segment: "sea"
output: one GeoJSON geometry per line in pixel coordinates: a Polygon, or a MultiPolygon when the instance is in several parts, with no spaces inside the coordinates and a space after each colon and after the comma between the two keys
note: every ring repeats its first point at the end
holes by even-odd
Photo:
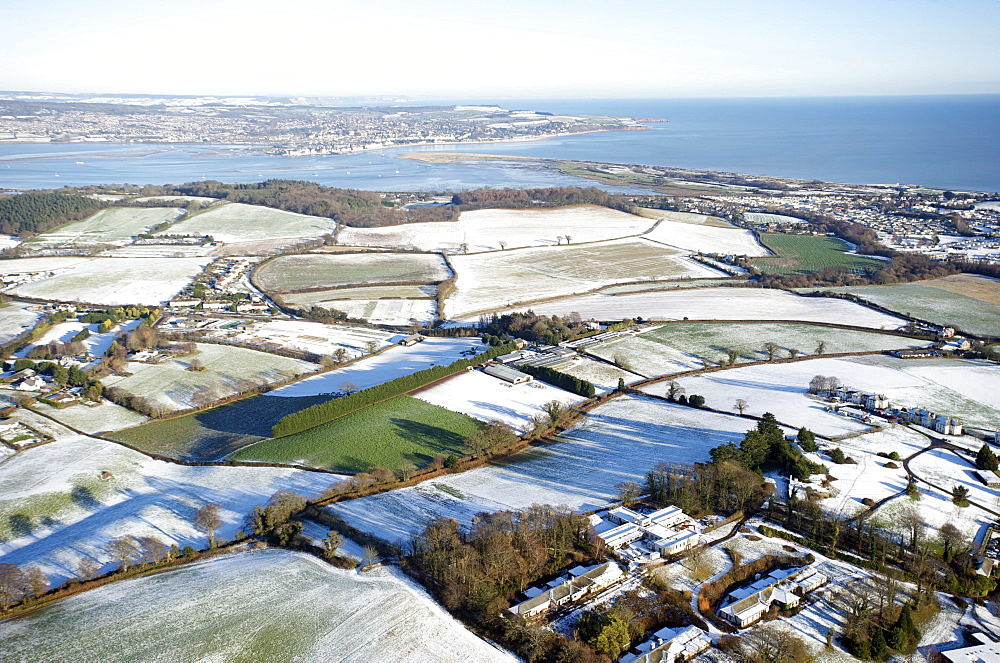
{"type": "MultiPolygon", "coordinates": [[[[907,184],[955,190],[1000,192],[1000,95],[947,96],[697,99],[638,100],[634,99],[502,99],[492,101],[506,108],[547,111],[559,114],[593,114],[663,119],[645,131],[604,132],[524,142],[411,147],[375,150],[357,154],[302,157],[275,157],[241,146],[80,143],[68,144],[0,144],[0,189],[23,189],[112,184],[176,184],[207,179],[229,182],[250,182],[276,178],[309,180],[336,187],[392,191],[452,191],[480,187],[535,187],[594,184],[526,163],[426,164],[398,158],[401,153],[430,151],[487,153],[545,158],[656,165],[856,184],[907,184]]],[[[486,103],[482,100],[439,100],[431,103],[486,103]]],[[[611,191],[642,191],[604,186],[611,191]]]]}

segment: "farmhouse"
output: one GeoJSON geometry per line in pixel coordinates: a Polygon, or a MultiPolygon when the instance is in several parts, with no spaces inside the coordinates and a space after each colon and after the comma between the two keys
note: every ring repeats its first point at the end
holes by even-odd
{"type": "Polygon", "coordinates": [[[512,614],[531,619],[539,617],[552,608],[568,604],[600,591],[624,578],[624,574],[620,566],[613,561],[588,568],[578,567],[569,570],[567,575],[551,582],[544,588],[533,588],[527,591],[528,600],[514,605],[507,610],[512,614]]]}
{"type": "Polygon", "coordinates": [[[618,663],[672,663],[689,660],[710,647],[712,641],[704,631],[694,626],[679,628],[664,628],[654,633],[652,637],[635,648],[638,653],[628,653],[620,659],[618,663]]]}
{"type": "Polygon", "coordinates": [[[735,590],[728,595],[734,601],[718,612],[720,616],[739,628],[743,628],[757,621],[767,612],[772,604],[776,603],[786,609],[796,607],[803,595],[814,590],[827,582],[829,578],[808,566],[797,570],[776,570],[749,586],[735,590]]]}
{"type": "Polygon", "coordinates": [[[42,391],[46,389],[47,383],[39,376],[33,376],[21,381],[14,388],[21,391],[42,391]]]}
{"type": "Polygon", "coordinates": [[[407,336],[406,336],[399,341],[398,345],[406,347],[412,346],[424,341],[426,338],[419,334],[412,334],[407,336]]]}
{"type": "Polygon", "coordinates": [[[500,365],[491,365],[484,368],[484,373],[491,376],[505,381],[512,384],[520,384],[530,382],[533,378],[526,374],[506,366],[500,365]]]}
{"type": "Polygon", "coordinates": [[[890,407],[890,402],[884,394],[877,394],[854,389],[844,386],[836,388],[835,396],[844,402],[860,405],[870,410],[884,409],[890,407]]]}
{"type": "Polygon", "coordinates": [[[10,375],[5,381],[11,383],[15,382],[35,376],[37,374],[33,369],[27,368],[10,375]]]}

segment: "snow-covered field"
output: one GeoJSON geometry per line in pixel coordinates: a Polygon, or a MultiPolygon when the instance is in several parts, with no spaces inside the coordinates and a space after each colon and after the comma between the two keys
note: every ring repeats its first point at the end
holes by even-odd
{"type": "Polygon", "coordinates": [[[160,201],[177,201],[180,206],[191,202],[206,203],[211,203],[219,199],[208,197],[191,196],[177,195],[166,195],[162,196],[153,196],[138,198],[134,202],[160,201]]]}
{"type": "MultiPolygon", "coordinates": [[[[995,522],[996,518],[989,513],[975,506],[961,507],[954,504],[950,492],[944,493],[919,482],[921,499],[913,502],[904,496],[888,503],[877,511],[876,515],[891,523],[899,520],[892,515],[909,505],[917,507],[924,522],[932,530],[937,530],[948,521],[957,526],[970,540],[975,538],[983,525],[995,522]]],[[[914,474],[948,491],[959,485],[969,488],[969,500],[995,511],[1000,510],[1000,490],[987,487],[972,473],[975,467],[950,451],[939,449],[934,449],[921,454],[910,461],[909,466],[914,474]]]]}
{"type": "Polygon", "coordinates": [[[304,471],[259,467],[189,467],[154,460],[117,444],[83,436],[68,435],[55,442],[24,451],[0,465],[0,563],[36,564],[56,580],[72,577],[81,558],[90,556],[110,570],[113,558],[103,549],[109,540],[119,535],[156,536],[168,544],[206,546],[205,535],[194,528],[191,520],[198,508],[209,503],[221,504],[223,525],[218,535],[230,540],[242,525],[245,515],[280,489],[292,490],[308,496],[316,496],[337,477],[304,471]],[[110,472],[110,478],[100,479],[101,472],[110,472]]]}
{"type": "Polygon", "coordinates": [[[229,203],[217,206],[188,218],[170,227],[165,233],[170,234],[208,235],[219,241],[227,243],[278,238],[317,237],[332,232],[334,224],[330,219],[304,215],[261,206],[238,203],[229,203]]]}
{"type": "Polygon", "coordinates": [[[898,329],[906,323],[902,320],[847,301],[835,299],[803,297],[779,290],[740,288],[707,288],[701,289],[610,295],[599,293],[566,298],[532,305],[532,309],[536,314],[565,316],[572,312],[579,312],[585,319],[618,320],[639,316],[648,320],[680,320],[686,317],[692,320],[786,320],[842,323],[878,329],[898,329]]]}
{"type": "Polygon", "coordinates": [[[216,395],[209,402],[220,399],[242,390],[245,381],[255,384],[269,384],[283,381],[298,375],[316,370],[318,365],[308,362],[238,347],[199,343],[195,354],[158,364],[128,363],[126,369],[132,376],[108,376],[101,381],[107,386],[115,386],[135,395],[149,398],[169,411],[195,407],[196,393],[203,388],[217,385],[216,395]],[[195,358],[202,363],[204,370],[198,372],[187,370],[195,358]]]}
{"type": "Polygon", "coordinates": [[[752,224],[759,224],[780,223],[785,224],[790,223],[803,225],[809,223],[804,220],[799,218],[783,215],[766,213],[750,212],[744,212],[743,215],[745,221],[752,224]]]}
{"type": "Polygon", "coordinates": [[[498,251],[502,241],[509,248],[556,245],[568,234],[573,242],[590,242],[617,238],[640,234],[652,227],[653,222],[648,219],[599,206],[575,206],[556,209],[534,210],[514,210],[488,209],[463,212],[457,221],[419,223],[379,228],[343,228],[337,238],[342,245],[412,248],[428,251],[445,251],[460,253],[462,244],[466,244],[469,252],[498,251]]]}
{"type": "Polygon", "coordinates": [[[108,350],[118,334],[123,332],[127,333],[139,326],[140,320],[130,320],[117,325],[107,332],[102,334],[97,332],[98,324],[86,324],[76,321],[66,321],[52,326],[32,344],[26,346],[16,353],[14,357],[25,357],[35,346],[56,342],[70,342],[75,335],[86,328],[91,332],[90,336],[81,342],[91,354],[100,357],[108,350]]]}
{"type": "Polygon", "coordinates": [[[624,239],[586,245],[536,248],[468,255],[455,255],[451,259],[457,273],[456,291],[445,303],[449,316],[454,317],[515,302],[581,293],[612,283],[689,277],[694,278],[719,277],[720,273],[685,257],[679,252],[643,239],[624,239]]]}
{"type": "Polygon", "coordinates": [[[210,243],[202,245],[158,244],[130,245],[101,252],[100,257],[123,258],[186,258],[207,256],[215,251],[216,247],[210,243]]]}
{"type": "Polygon", "coordinates": [[[0,260],[0,275],[7,275],[64,270],[74,266],[86,263],[92,259],[84,257],[58,257],[30,258],[19,258],[0,260]]]}
{"type": "MultiPolygon", "coordinates": [[[[92,258],[67,266],[65,270],[50,278],[18,286],[11,291],[15,294],[27,297],[74,302],[78,301],[101,305],[124,305],[131,304],[154,305],[165,303],[198,275],[211,260],[207,258],[92,258]]],[[[32,260],[54,260],[48,258],[32,260]]]]}
{"type": "Polygon", "coordinates": [[[579,425],[561,436],[558,442],[526,452],[503,463],[427,481],[412,487],[336,504],[328,507],[354,527],[389,541],[407,542],[437,516],[451,517],[467,525],[478,512],[525,508],[533,504],[563,504],[582,512],[606,506],[616,498],[615,485],[626,480],[642,481],[646,472],[660,461],[685,463],[707,461],[709,448],[728,442],[739,442],[752,423],[738,418],[701,411],[644,398],[620,397],[594,410],[579,425]]]}
{"type": "Polygon", "coordinates": [[[28,243],[28,247],[109,244],[123,245],[132,241],[133,237],[157,225],[176,219],[184,211],[176,208],[108,208],[100,211],[87,219],[63,226],[35,237],[28,243]]]}
{"type": "MultiPolygon", "coordinates": [[[[398,326],[404,326],[416,323],[428,323],[435,318],[436,301],[428,299],[379,299],[375,300],[357,299],[323,299],[311,303],[315,306],[342,311],[350,318],[367,320],[369,323],[398,326]]],[[[343,291],[336,291],[333,296],[339,296],[343,291]]],[[[301,301],[293,297],[288,301],[301,301]]]]}
{"type": "Polygon", "coordinates": [[[642,376],[630,371],[586,357],[578,357],[571,366],[559,368],[560,372],[589,381],[594,384],[597,392],[602,393],[616,389],[620,378],[627,384],[639,380],[642,376]]]}
{"type": "Polygon", "coordinates": [[[336,569],[309,554],[270,549],[224,556],[160,574],[112,584],[70,598],[20,620],[0,624],[5,654],[12,660],[85,661],[284,661],[421,662],[511,661],[515,658],[473,635],[423,591],[397,571],[382,569],[363,574],[336,569]]]}
{"type": "Polygon", "coordinates": [[[766,256],[770,253],[759,243],[751,231],[737,228],[722,228],[710,225],[688,223],[664,219],[643,238],[672,247],[688,251],[734,255],[757,256],[766,256]]]}
{"type": "Polygon", "coordinates": [[[255,324],[253,331],[239,332],[230,332],[236,334],[235,338],[242,341],[256,339],[277,343],[285,347],[297,349],[322,355],[331,355],[338,347],[342,347],[348,351],[348,358],[354,358],[366,352],[368,342],[375,341],[380,348],[392,343],[400,335],[380,330],[356,326],[327,324],[300,320],[274,320],[255,324]]]}
{"type": "MultiPolygon", "coordinates": [[[[738,398],[747,401],[746,413],[759,416],[770,411],[781,422],[796,428],[805,426],[814,432],[829,437],[864,431],[870,427],[856,420],[824,411],[824,402],[806,395],[810,378],[817,374],[830,375],[835,373],[824,373],[822,369],[827,359],[786,364],[765,365],[733,369],[677,379],[677,383],[686,390],[686,395],[698,394],[704,396],[708,407],[726,411],[735,411],[734,405],[738,398]],[[825,362],[820,367],[814,366],[817,362],[825,362]]],[[[668,382],[663,382],[644,388],[646,392],[664,396],[668,389],[668,382]]]]}
{"type": "Polygon", "coordinates": [[[265,264],[256,271],[255,276],[260,287],[266,291],[291,291],[310,288],[411,281],[441,281],[451,277],[450,271],[439,254],[367,253],[339,254],[308,254],[281,256],[265,264]]]}
{"type": "Polygon", "coordinates": [[[34,327],[41,317],[41,312],[27,310],[32,304],[11,302],[0,306],[0,344],[5,343],[34,327]]]}
{"type": "Polygon", "coordinates": [[[435,297],[437,288],[434,284],[422,285],[363,286],[313,292],[292,293],[282,294],[281,298],[286,303],[297,308],[305,308],[319,304],[335,307],[337,301],[343,301],[349,306],[351,300],[408,299],[429,299],[435,297]]]}
{"type": "Polygon", "coordinates": [[[63,408],[57,408],[41,403],[34,405],[36,409],[60,422],[89,434],[95,434],[113,431],[147,422],[150,418],[105,400],[100,405],[94,407],[78,404],[63,408]]]}
{"type": "Polygon", "coordinates": [[[341,386],[346,382],[353,383],[357,388],[364,389],[436,365],[446,365],[463,357],[462,352],[470,350],[484,350],[478,338],[429,338],[411,347],[397,346],[391,347],[376,355],[342,368],[320,374],[269,392],[268,396],[297,397],[331,393],[341,391],[341,386]]]}
{"type": "Polygon", "coordinates": [[[766,360],[767,355],[762,346],[766,341],[779,344],[778,358],[788,357],[788,349],[796,348],[800,357],[813,354],[821,340],[825,345],[824,353],[834,353],[926,347],[930,342],[905,337],[795,324],[756,324],[682,323],[664,325],[644,332],[637,336],[625,336],[601,345],[588,348],[589,352],[605,359],[624,358],[638,372],[649,377],[701,367],[703,358],[716,363],[727,358],[728,349],[736,350],[739,354],[737,362],[766,360]]]}
{"type": "Polygon", "coordinates": [[[555,399],[566,404],[576,404],[586,399],[536,380],[529,383],[513,385],[479,371],[467,371],[411,395],[426,402],[485,421],[497,420],[502,421],[521,433],[531,429],[530,419],[534,416],[543,413],[542,405],[555,399]]]}

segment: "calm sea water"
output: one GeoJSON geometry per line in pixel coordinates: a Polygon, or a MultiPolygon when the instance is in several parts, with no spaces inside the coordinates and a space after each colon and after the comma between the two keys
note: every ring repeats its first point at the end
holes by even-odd
{"type": "Polygon", "coordinates": [[[395,158],[399,153],[417,151],[459,151],[670,166],[852,183],[903,183],[955,189],[1000,191],[1000,95],[968,96],[778,99],[648,100],[504,100],[498,103],[508,108],[529,108],[560,113],[603,114],[668,119],[650,126],[650,131],[601,133],[520,143],[391,149],[355,155],[289,158],[260,155],[234,146],[109,145],[102,144],[40,145],[0,145],[0,188],[46,188],[67,185],[124,183],[145,184],[182,183],[203,178],[245,183],[274,177],[312,180],[332,186],[384,190],[425,190],[450,191],[479,186],[524,187],[578,184],[582,181],[521,164],[429,165],[395,158]]]}

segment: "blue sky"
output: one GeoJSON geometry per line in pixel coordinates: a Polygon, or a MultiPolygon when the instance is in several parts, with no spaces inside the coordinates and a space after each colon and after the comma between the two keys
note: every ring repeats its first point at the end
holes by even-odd
{"type": "Polygon", "coordinates": [[[285,0],[174,0],[154,3],[147,0],[0,0],[0,90],[201,94],[304,94],[337,95],[402,94],[413,96],[478,98],[531,97],[686,97],[1000,93],[1000,0],[844,0],[820,4],[809,0],[507,0],[498,3],[473,0],[285,0]]]}

